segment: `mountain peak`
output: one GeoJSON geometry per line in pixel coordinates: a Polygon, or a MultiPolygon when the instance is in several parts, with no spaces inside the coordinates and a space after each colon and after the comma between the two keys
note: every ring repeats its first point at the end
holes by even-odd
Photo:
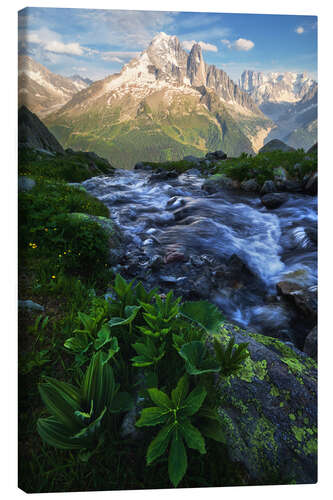
{"type": "Polygon", "coordinates": [[[206,85],[206,68],[202,53],[201,45],[197,43],[193,45],[188,58],[187,67],[187,73],[191,83],[191,85],[196,86],[206,85]]]}

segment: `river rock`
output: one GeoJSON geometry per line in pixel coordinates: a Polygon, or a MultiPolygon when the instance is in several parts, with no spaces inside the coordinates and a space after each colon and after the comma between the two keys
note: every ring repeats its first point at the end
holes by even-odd
{"type": "Polygon", "coordinates": [[[305,187],[305,191],[306,193],[314,196],[318,194],[318,177],[317,172],[316,172],[312,174],[312,175],[308,180],[306,183],[305,187]]]}
{"type": "Polygon", "coordinates": [[[149,182],[155,182],[167,180],[177,178],[179,174],[177,171],[173,170],[162,170],[164,171],[157,172],[152,174],[149,179],[149,182]]]}
{"type": "Polygon", "coordinates": [[[261,201],[264,206],[269,209],[272,209],[280,207],[288,198],[286,194],[284,193],[269,193],[262,196],[261,201]]]}
{"type": "Polygon", "coordinates": [[[210,176],[203,184],[201,188],[210,194],[212,194],[224,189],[231,190],[239,188],[237,181],[235,181],[223,174],[217,174],[210,176]]]}
{"type": "Polygon", "coordinates": [[[265,484],[315,483],[317,479],[317,366],[315,361],[299,350],[274,338],[265,336],[225,323],[217,336],[224,345],[234,335],[236,344],[248,341],[248,351],[250,355],[236,375],[224,378],[217,374],[216,383],[221,402],[218,409],[220,424],[231,460],[244,464],[248,471],[250,478],[265,484]]]}
{"type": "Polygon", "coordinates": [[[152,166],[143,162],[137,162],[134,166],[134,170],[141,170],[150,171],[152,170],[152,166]]]}
{"type": "Polygon", "coordinates": [[[304,345],[303,351],[317,361],[317,326],[315,326],[309,333],[306,337],[304,345]]]}
{"type": "Polygon", "coordinates": [[[18,300],[18,307],[22,309],[26,309],[30,311],[37,311],[44,312],[44,307],[41,305],[32,301],[33,300],[18,300]]]}
{"type": "Polygon", "coordinates": [[[260,195],[264,195],[270,193],[275,193],[277,190],[275,185],[273,181],[271,180],[266,180],[261,188],[260,193],[260,195]]]}
{"type": "Polygon", "coordinates": [[[278,293],[294,304],[295,307],[306,317],[312,320],[316,320],[317,314],[317,292],[305,287],[300,283],[286,280],[288,281],[281,281],[277,283],[277,287],[278,293]]]}
{"type": "Polygon", "coordinates": [[[299,193],[303,192],[303,187],[301,183],[297,181],[293,180],[288,180],[287,178],[281,185],[281,190],[282,188],[284,192],[285,191],[293,193],[299,193]]]}
{"type": "Polygon", "coordinates": [[[27,176],[19,176],[18,179],[18,191],[21,192],[26,192],[30,191],[34,188],[36,184],[35,180],[27,176]]]}
{"type": "Polygon", "coordinates": [[[164,259],[164,263],[167,264],[177,262],[185,262],[187,259],[185,255],[183,253],[179,252],[171,252],[167,254],[164,259]]]}
{"type": "Polygon", "coordinates": [[[256,180],[254,179],[248,179],[250,180],[243,181],[240,185],[241,189],[248,192],[255,192],[259,191],[259,186],[256,180]]]}
{"type": "Polygon", "coordinates": [[[284,182],[286,181],[288,177],[288,173],[287,172],[284,168],[280,166],[281,167],[276,167],[273,171],[274,178],[275,182],[284,182]]]}

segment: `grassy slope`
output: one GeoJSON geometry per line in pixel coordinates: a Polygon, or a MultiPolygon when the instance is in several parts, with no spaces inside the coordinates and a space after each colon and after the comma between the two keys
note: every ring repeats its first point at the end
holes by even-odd
{"type": "Polygon", "coordinates": [[[164,103],[157,103],[151,98],[144,100],[135,110],[132,101],[121,102],[110,109],[97,103],[95,109],[76,114],[66,110],[47,117],[46,124],[64,147],[72,147],[76,149],[93,150],[107,158],[118,168],[132,168],[137,161],[155,161],[178,160],[189,154],[203,156],[209,151],[222,149],[230,156],[237,156],[243,152],[253,153],[252,145],[246,134],[253,135],[255,127],[265,125],[265,119],[247,117],[243,123],[244,117],[233,118],[230,113],[219,100],[215,102],[207,109],[203,102],[199,103],[198,98],[184,96],[180,99],[175,99],[166,111],[164,103]],[[130,119],[124,119],[124,113],[133,115],[130,119]]]}

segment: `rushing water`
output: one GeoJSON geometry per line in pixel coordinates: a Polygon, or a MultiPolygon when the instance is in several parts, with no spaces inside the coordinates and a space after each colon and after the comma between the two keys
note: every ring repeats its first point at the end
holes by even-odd
{"type": "MultiPolygon", "coordinates": [[[[86,189],[109,207],[111,215],[124,232],[127,243],[127,254],[129,258],[133,252],[140,256],[138,266],[144,268],[155,255],[165,256],[174,252],[195,258],[200,257],[217,266],[235,254],[245,263],[258,282],[256,286],[245,287],[236,293],[232,292],[224,286],[216,286],[210,292],[209,299],[217,303],[228,317],[243,325],[252,325],[267,333],[274,327],[285,333],[285,339],[292,339],[290,332],[290,315],[283,305],[266,297],[276,296],[276,283],[291,276],[302,281],[302,285],[313,290],[317,283],[316,244],[317,198],[308,196],[290,194],[287,202],[277,209],[267,210],[256,195],[227,191],[209,195],[201,187],[204,179],[194,172],[185,173],[174,179],[155,181],[150,180],[151,174],[143,171],[119,171],[112,177],[98,177],[87,180],[83,184],[86,189]]],[[[169,264],[167,273],[175,274],[174,280],[184,280],[184,266],[178,271],[169,264]]],[[[199,279],[202,268],[188,265],[188,271],[194,279],[199,279]]],[[[163,290],[163,286],[165,268],[153,276],[163,290]]]]}

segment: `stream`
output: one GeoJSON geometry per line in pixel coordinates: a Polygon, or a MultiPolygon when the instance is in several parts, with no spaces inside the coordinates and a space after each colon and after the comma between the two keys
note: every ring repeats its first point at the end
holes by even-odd
{"type": "Polygon", "coordinates": [[[269,210],[263,206],[258,195],[227,190],[208,195],[202,188],[204,180],[198,171],[190,171],[173,178],[159,177],[147,171],[117,170],[114,176],[87,179],[82,185],[109,208],[111,217],[120,227],[124,235],[127,253],[116,270],[129,279],[137,276],[147,288],[155,286],[164,292],[172,289],[187,300],[207,299],[218,305],[228,319],[244,327],[254,327],[256,331],[298,344],[298,331],[311,328],[277,295],[276,283],[287,280],[301,282],[302,286],[312,292],[317,288],[317,198],[306,195],[289,194],[288,199],[280,208],[269,210]]]}

